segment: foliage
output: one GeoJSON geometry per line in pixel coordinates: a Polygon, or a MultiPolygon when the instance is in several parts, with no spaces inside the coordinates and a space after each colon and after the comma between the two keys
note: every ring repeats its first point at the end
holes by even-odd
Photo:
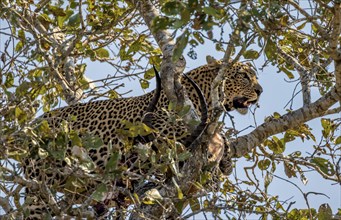
{"type": "MultiPolygon", "coordinates": [[[[179,168],[194,155],[174,140],[161,140],[157,152],[149,145],[134,145],[125,139],[127,148],[122,152],[114,151],[104,173],[96,173],[94,164],[85,152],[101,145],[101,140],[88,134],[79,133],[68,128],[67,122],[63,122],[61,131],[56,132],[51,130],[44,121],[38,124],[32,122],[42,111],[47,112],[65,103],[70,104],[83,100],[95,99],[99,97],[116,98],[121,97],[119,89],[127,76],[138,79],[142,88],[147,89],[154,70],[149,65],[161,66],[162,50],[153,36],[168,29],[175,41],[172,61],[178,61],[186,50],[189,58],[196,59],[198,55],[196,50],[212,42],[217,52],[231,51],[232,57],[250,60],[265,59],[263,67],[268,65],[275,66],[280,74],[290,81],[298,83],[303,92],[292,92],[304,96],[304,105],[311,103],[310,89],[317,88],[322,98],[335,88],[340,67],[331,54],[331,45],[334,40],[340,50],[341,38],[334,34],[339,27],[333,19],[341,10],[339,1],[305,1],[299,4],[292,0],[286,1],[181,1],[169,0],[152,2],[160,14],[154,18],[150,27],[142,21],[142,10],[138,1],[119,1],[97,0],[15,1],[3,0],[0,4],[0,142],[1,146],[0,155],[0,204],[6,217],[16,217],[23,213],[23,187],[39,188],[38,193],[45,194],[44,186],[57,201],[68,201],[65,195],[60,195],[64,189],[76,194],[86,191],[86,185],[95,181],[101,181],[91,192],[91,198],[81,208],[69,201],[67,212],[60,207],[61,215],[94,217],[87,208],[93,200],[101,203],[111,191],[123,194],[128,203],[136,206],[156,204],[170,200],[171,204],[182,217],[189,218],[200,212],[209,213],[217,218],[238,219],[254,214],[263,219],[330,219],[337,213],[327,204],[321,204],[318,210],[309,206],[310,195],[300,190],[307,204],[307,209],[291,208],[293,202],[287,202],[278,196],[269,194],[268,190],[275,178],[290,182],[290,178],[299,178],[304,184],[308,184],[307,171],[315,171],[329,183],[341,184],[340,166],[340,118],[329,117],[329,113],[340,113],[339,107],[326,111],[320,121],[322,130],[314,130],[305,122],[292,127],[281,134],[270,134],[243,157],[252,165],[244,168],[246,178],[236,175],[229,177],[224,176],[209,165],[205,166],[199,176],[193,177],[191,190],[184,191],[180,179],[184,175],[179,168]],[[68,166],[81,167],[82,173],[78,176],[71,176],[62,187],[51,184],[39,183],[23,177],[22,166],[27,158],[45,159],[46,174],[54,172],[53,158],[64,161],[68,166]],[[93,81],[86,77],[88,64],[94,62],[109,64],[115,71],[106,78],[93,81]],[[164,199],[154,188],[163,186],[169,181],[176,190],[176,195],[164,199]],[[290,153],[286,147],[289,143],[309,141],[315,142],[309,149],[298,149],[290,153]],[[119,179],[127,183],[128,189],[112,188],[112,179],[119,179]],[[122,158],[135,157],[139,158],[133,164],[125,163],[122,158]],[[66,151],[65,145],[70,142],[74,146],[72,155],[66,151]],[[131,191],[136,181],[142,189],[131,191]],[[285,177],[280,177],[280,170],[284,172],[285,177]]],[[[127,129],[121,132],[124,137],[131,137],[149,134],[152,130],[143,124],[125,122],[127,129]]],[[[275,112],[263,121],[269,123],[285,116],[275,112]]],[[[169,113],[175,128],[180,116],[169,113]]],[[[227,137],[233,139],[235,131],[226,131],[227,137]]],[[[293,110],[290,106],[288,112],[293,110]]]]}

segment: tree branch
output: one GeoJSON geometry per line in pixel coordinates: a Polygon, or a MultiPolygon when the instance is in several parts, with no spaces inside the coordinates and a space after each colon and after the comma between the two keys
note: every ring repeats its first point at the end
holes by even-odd
{"type": "Polygon", "coordinates": [[[288,129],[293,128],[303,123],[318,117],[325,115],[329,108],[337,102],[341,97],[339,93],[338,94],[335,87],[324,96],[319,99],[315,102],[297,110],[288,113],[284,115],[277,119],[273,119],[270,121],[262,124],[249,134],[237,138],[235,141],[231,142],[231,154],[235,157],[240,157],[249,152],[257,146],[258,146],[268,137],[272,135],[286,131],[288,129]]]}
{"type": "Polygon", "coordinates": [[[334,8],[334,16],[332,26],[332,31],[331,36],[329,42],[329,48],[332,59],[333,57],[334,63],[336,81],[336,87],[339,94],[341,94],[341,48],[339,44],[340,40],[341,30],[341,4],[339,3],[335,3],[334,8]]]}
{"type": "Polygon", "coordinates": [[[285,61],[295,67],[300,76],[300,81],[302,89],[303,101],[303,106],[305,106],[311,103],[311,96],[309,84],[309,72],[298,62],[299,61],[285,52],[278,46],[277,45],[277,49],[279,53],[284,59],[285,61]]]}
{"type": "Polygon", "coordinates": [[[175,64],[172,60],[173,51],[175,44],[170,32],[167,30],[158,30],[157,32],[153,31],[153,27],[152,23],[155,18],[160,16],[159,12],[151,1],[147,0],[143,1],[132,0],[126,2],[132,2],[132,4],[137,5],[139,11],[149,29],[152,33],[157,43],[162,51],[163,56],[163,60],[160,73],[162,81],[162,86],[165,92],[167,97],[170,101],[174,103],[178,103],[181,99],[184,100],[184,98],[179,98],[178,94],[182,87],[180,81],[179,76],[183,73],[186,63],[184,59],[179,59],[175,64]]]}

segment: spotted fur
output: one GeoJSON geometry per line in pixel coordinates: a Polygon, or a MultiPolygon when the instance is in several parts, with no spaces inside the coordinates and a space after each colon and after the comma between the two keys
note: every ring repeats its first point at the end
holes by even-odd
{"type": "MultiPolygon", "coordinates": [[[[43,115],[39,120],[47,122],[52,133],[58,133],[62,124],[66,121],[69,128],[76,131],[80,134],[90,134],[99,138],[103,143],[101,147],[86,150],[78,146],[69,146],[66,150],[64,156],[73,156],[80,160],[90,160],[95,166],[94,170],[99,173],[103,173],[114,152],[121,151],[122,155],[121,161],[134,163],[133,156],[124,150],[128,143],[133,143],[136,139],[126,136],[127,124],[135,124],[145,122],[146,112],[153,111],[152,117],[148,118],[147,124],[155,130],[157,135],[170,138],[184,143],[190,134],[181,122],[171,122],[168,111],[169,101],[162,90],[155,109],[150,110],[150,105],[157,92],[153,91],[144,95],[136,97],[112,99],[77,104],[57,109],[43,115]]],[[[89,181],[78,193],[70,193],[71,187],[65,190],[68,180],[77,176],[77,162],[74,168],[73,161],[61,160],[51,157],[42,158],[37,148],[33,148],[30,157],[25,160],[24,168],[26,176],[53,187],[81,204],[95,189],[99,181],[89,181]]],[[[237,63],[226,71],[223,105],[227,111],[238,109],[246,109],[252,104],[256,103],[263,88],[258,84],[255,72],[249,64],[237,63]]],[[[202,92],[207,101],[207,106],[211,107],[210,91],[213,80],[221,67],[220,63],[203,65],[185,74],[194,80],[202,92]]],[[[54,212],[44,208],[44,198],[39,198],[32,193],[27,194],[28,219],[40,219],[43,214],[54,212]]],[[[187,77],[183,77],[181,82],[185,88],[189,98],[199,114],[203,107],[198,94],[187,77]]],[[[54,145],[51,149],[45,147],[46,151],[53,154],[53,150],[59,149],[54,145]]],[[[114,183],[121,185],[124,181],[114,183]]],[[[115,201],[123,204],[125,201],[115,201]]],[[[89,173],[89,179],[93,178],[89,173]]]]}

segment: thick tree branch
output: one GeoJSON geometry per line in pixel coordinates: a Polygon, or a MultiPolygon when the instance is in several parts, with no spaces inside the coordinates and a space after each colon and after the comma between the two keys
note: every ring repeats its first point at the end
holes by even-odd
{"type": "MultiPolygon", "coordinates": [[[[7,198],[1,197],[0,198],[0,206],[3,210],[5,213],[10,213],[8,212],[12,211],[12,206],[10,204],[9,200],[7,198]]],[[[0,214],[2,214],[1,212],[0,214]]],[[[0,217],[1,219],[1,215],[0,217]]]]}
{"type": "Polygon", "coordinates": [[[341,52],[339,46],[339,41],[341,33],[341,4],[339,3],[335,3],[334,8],[334,17],[332,21],[332,31],[330,36],[329,47],[331,55],[332,58],[336,61],[340,61],[341,59],[341,52]]]}
{"type": "MultiPolygon", "coordinates": [[[[167,30],[158,30],[157,32],[153,31],[153,20],[160,15],[158,11],[151,1],[147,0],[143,1],[132,0],[130,1],[126,1],[137,5],[138,9],[146,24],[151,31],[153,35],[155,40],[161,49],[163,56],[163,60],[160,73],[162,81],[163,88],[165,92],[167,97],[171,102],[176,103],[181,102],[177,96],[182,87],[180,83],[179,77],[183,72],[186,64],[184,59],[180,59],[176,63],[172,62],[173,51],[175,44],[170,32],[167,30]]],[[[181,99],[184,100],[184,98],[181,99]]]]}
{"type": "Polygon", "coordinates": [[[235,141],[231,142],[231,153],[234,157],[238,157],[242,156],[261,144],[266,138],[271,136],[285,131],[288,129],[293,128],[301,124],[318,117],[325,115],[329,108],[333,105],[340,100],[341,96],[336,90],[335,86],[333,89],[324,96],[317,100],[317,101],[295,111],[288,113],[277,119],[273,119],[270,121],[262,124],[249,134],[237,138],[235,141]]]}
{"type": "Polygon", "coordinates": [[[332,59],[333,57],[334,63],[336,81],[336,88],[340,95],[341,91],[341,46],[339,45],[341,33],[341,4],[339,3],[335,3],[334,8],[334,17],[332,23],[332,31],[329,43],[329,48],[332,59]]]}
{"type": "Polygon", "coordinates": [[[195,128],[190,122],[194,119],[199,121],[199,118],[195,110],[193,105],[186,95],[182,85],[180,82],[180,77],[183,72],[185,68],[186,63],[185,59],[181,58],[175,62],[172,60],[175,43],[172,36],[168,30],[158,30],[157,32],[153,31],[153,20],[160,16],[159,12],[151,1],[147,0],[143,1],[130,0],[126,1],[138,6],[137,7],[146,24],[153,35],[155,40],[161,49],[163,56],[163,60],[161,65],[161,69],[160,73],[162,82],[162,87],[168,99],[177,106],[183,107],[184,106],[191,106],[191,110],[184,116],[184,121],[188,128],[191,133],[195,128]]]}

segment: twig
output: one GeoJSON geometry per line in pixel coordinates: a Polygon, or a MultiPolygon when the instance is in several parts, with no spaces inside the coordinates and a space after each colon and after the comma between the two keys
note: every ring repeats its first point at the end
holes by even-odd
{"type": "Polygon", "coordinates": [[[303,105],[305,106],[311,103],[311,96],[309,84],[309,73],[298,61],[298,60],[285,52],[278,46],[277,45],[277,50],[282,57],[283,57],[285,61],[294,66],[298,72],[300,76],[300,80],[302,89],[303,99],[303,105]]]}

